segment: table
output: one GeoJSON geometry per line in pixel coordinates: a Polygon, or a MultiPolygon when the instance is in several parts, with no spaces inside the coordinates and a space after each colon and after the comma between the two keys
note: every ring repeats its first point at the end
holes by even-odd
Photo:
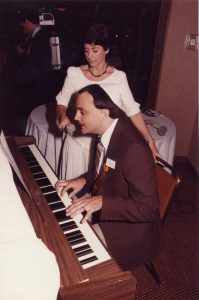
{"type": "Polygon", "coordinates": [[[148,116],[144,114],[143,115],[146,124],[155,142],[157,148],[162,156],[162,158],[166,161],[171,165],[173,165],[174,155],[175,151],[176,137],[176,127],[174,123],[167,117],[164,115],[160,113],[159,115],[157,112],[156,116],[148,116]]]}
{"type": "Polygon", "coordinates": [[[58,174],[58,171],[60,163],[60,152],[62,147],[63,141],[63,136],[61,132],[57,129],[56,124],[56,103],[48,103],[39,106],[32,111],[28,119],[26,127],[26,135],[30,135],[34,136],[36,140],[36,144],[41,152],[56,174],[58,174]]]}
{"type": "MultiPolygon", "coordinates": [[[[87,171],[89,152],[89,143],[83,144],[81,150],[78,146],[79,140],[81,138],[76,138],[77,147],[75,149],[76,154],[73,147],[72,157],[67,153],[71,153],[70,148],[70,144],[58,130],[56,127],[56,115],[55,111],[56,103],[48,103],[39,106],[32,111],[29,117],[26,128],[26,135],[32,135],[35,137],[37,146],[59,178],[65,179],[74,178],[74,173],[73,171],[79,168],[79,172],[78,176],[87,171]],[[73,155],[81,157],[80,163],[73,159],[73,155]]],[[[165,160],[172,165],[174,157],[176,138],[176,128],[174,123],[168,118],[162,114],[155,116],[148,116],[144,114],[144,118],[149,130],[154,138],[157,147],[164,160],[165,160]]]]}

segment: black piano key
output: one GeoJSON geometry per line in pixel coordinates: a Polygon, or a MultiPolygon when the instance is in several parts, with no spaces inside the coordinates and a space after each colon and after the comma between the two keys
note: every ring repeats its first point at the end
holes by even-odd
{"type": "Polygon", "coordinates": [[[33,161],[35,161],[35,157],[33,155],[32,153],[32,155],[28,155],[24,157],[24,158],[27,163],[33,161]]]}
{"type": "Polygon", "coordinates": [[[69,238],[82,233],[81,232],[80,230],[78,230],[68,233],[65,234],[67,238],[69,238]]]}
{"type": "Polygon", "coordinates": [[[83,265],[93,261],[97,260],[97,257],[95,256],[93,256],[86,259],[80,260],[79,261],[82,266],[83,265]]]}
{"type": "Polygon", "coordinates": [[[31,167],[35,166],[39,166],[38,162],[35,160],[33,161],[27,162],[28,166],[31,167]]]}
{"type": "Polygon", "coordinates": [[[26,156],[31,154],[32,156],[32,153],[29,147],[27,146],[23,147],[19,147],[20,152],[24,155],[22,156],[26,156]]]}
{"type": "Polygon", "coordinates": [[[86,255],[89,254],[93,253],[93,251],[90,247],[90,249],[85,250],[81,252],[77,253],[76,254],[77,257],[81,257],[86,255]]]}
{"type": "Polygon", "coordinates": [[[47,177],[45,178],[38,179],[36,180],[39,186],[41,187],[48,186],[52,186],[52,185],[48,178],[47,177]]]}
{"type": "Polygon", "coordinates": [[[41,173],[32,174],[35,179],[44,178],[46,178],[46,176],[44,172],[39,172],[41,173]]]}
{"type": "Polygon", "coordinates": [[[66,236],[68,240],[70,242],[76,241],[81,239],[85,237],[82,235],[82,233],[78,234],[73,236],[67,237],[67,234],[66,236]]]}
{"type": "Polygon", "coordinates": [[[33,172],[33,174],[36,173],[43,172],[43,169],[39,166],[34,166],[29,168],[32,174],[33,172]]]}
{"type": "MultiPolygon", "coordinates": [[[[50,186],[40,186],[40,188],[45,196],[45,194],[47,194],[52,193],[52,192],[57,194],[56,190],[55,189],[52,185],[48,185],[50,186]]],[[[59,199],[58,197],[57,199],[59,199]]]]}
{"type": "Polygon", "coordinates": [[[93,256],[86,259],[80,260],[79,260],[81,265],[83,265],[93,261],[97,260],[97,257],[95,256],[93,256]]]}
{"type": "Polygon", "coordinates": [[[60,201],[60,198],[56,191],[52,192],[54,193],[46,194],[45,197],[46,199],[49,204],[51,203],[60,201]]]}
{"type": "Polygon", "coordinates": [[[29,146],[25,145],[23,146],[19,146],[19,149],[22,151],[27,151],[25,150],[29,151],[30,151],[30,150],[29,146]]]}
{"type": "Polygon", "coordinates": [[[26,162],[27,163],[35,160],[35,157],[33,155],[29,155],[25,156],[23,154],[23,157],[26,162]]]}
{"type": "Polygon", "coordinates": [[[58,221],[59,222],[61,222],[67,220],[67,217],[69,219],[66,215],[66,211],[64,208],[62,211],[54,212],[54,215],[58,221]]]}
{"type": "Polygon", "coordinates": [[[20,151],[22,155],[26,161],[34,160],[35,158],[35,157],[32,152],[29,148],[30,147],[24,148],[25,147],[21,148],[20,147],[20,151]]]}
{"type": "MultiPolygon", "coordinates": [[[[52,192],[57,194],[57,193],[52,185],[48,185],[50,186],[40,186],[40,188],[44,196],[47,196],[45,195],[50,193],[51,195],[52,192]]],[[[56,198],[59,199],[59,198],[60,197],[56,198]]],[[[56,199],[55,201],[57,201],[56,199]]]]}
{"type": "Polygon", "coordinates": [[[60,209],[65,208],[65,206],[62,201],[61,201],[54,203],[50,204],[50,207],[52,211],[54,211],[60,209]]]}
{"type": "Polygon", "coordinates": [[[29,148],[29,147],[26,148],[22,147],[24,148],[19,148],[20,151],[22,155],[26,161],[35,160],[35,157],[29,148]]]}
{"type": "Polygon", "coordinates": [[[68,222],[60,224],[61,227],[63,231],[67,231],[78,228],[78,227],[74,221],[69,221],[71,222],[68,222]]]}
{"type": "Polygon", "coordinates": [[[72,246],[79,244],[86,241],[86,240],[80,230],[77,230],[69,233],[65,233],[65,235],[72,246]]]}
{"type": "Polygon", "coordinates": [[[80,246],[73,249],[75,253],[78,253],[88,249],[90,249],[90,248],[89,244],[85,244],[87,245],[80,246]]]}
{"type": "Polygon", "coordinates": [[[83,236],[82,239],[80,236],[80,238],[73,241],[69,241],[71,246],[73,246],[87,241],[86,240],[83,236]]]}

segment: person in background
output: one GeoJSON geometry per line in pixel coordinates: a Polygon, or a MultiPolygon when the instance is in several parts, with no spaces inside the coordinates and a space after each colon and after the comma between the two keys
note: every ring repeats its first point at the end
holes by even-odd
{"type": "Polygon", "coordinates": [[[39,25],[39,12],[36,10],[30,9],[25,9],[18,12],[17,17],[17,23],[23,34],[23,41],[21,37],[20,42],[15,44],[16,57],[15,68],[11,68],[8,78],[8,85],[10,84],[13,94],[12,101],[15,102],[19,114],[17,124],[21,133],[25,133],[25,128],[27,119],[31,111],[36,107],[41,104],[52,101],[50,93],[52,84],[51,81],[52,75],[51,56],[50,33],[39,25]]]}
{"type": "MultiPolygon", "coordinates": [[[[84,40],[84,54],[88,64],[77,67],[69,67],[67,73],[63,87],[56,98],[57,104],[57,118],[56,122],[59,129],[62,131],[71,121],[68,115],[68,106],[72,94],[83,87],[93,83],[98,84],[106,90],[113,100],[126,114],[141,133],[148,143],[154,155],[154,156],[159,155],[158,151],[144,121],[141,113],[139,107],[140,106],[134,99],[128,84],[126,74],[123,72],[108,64],[107,58],[110,48],[110,41],[106,27],[101,24],[93,24],[86,33],[84,40]]],[[[68,151],[63,161],[66,165],[66,171],[59,177],[69,179],[74,178],[87,171],[89,159],[90,137],[71,137],[69,134],[66,139],[66,143],[68,151]]]]}
{"type": "Polygon", "coordinates": [[[80,190],[91,193],[91,196],[83,197],[78,200],[74,200],[70,206],[66,208],[66,215],[72,217],[83,212],[82,222],[90,220],[97,223],[99,235],[103,236],[110,252],[124,270],[129,270],[134,267],[150,261],[158,255],[160,243],[161,227],[158,193],[155,169],[155,164],[152,153],[146,141],[129,119],[116,104],[115,105],[106,92],[97,83],[86,87],[77,92],[74,99],[76,108],[75,120],[81,125],[81,133],[99,135],[105,154],[96,159],[92,169],[76,179],[68,180],[59,180],[56,184],[56,191],[62,195],[68,191],[69,197],[73,198],[80,190]]]}

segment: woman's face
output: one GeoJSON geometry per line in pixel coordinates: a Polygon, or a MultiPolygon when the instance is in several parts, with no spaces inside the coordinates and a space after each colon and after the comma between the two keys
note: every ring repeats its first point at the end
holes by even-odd
{"type": "Polygon", "coordinates": [[[101,45],[89,44],[85,43],[87,44],[84,44],[84,52],[86,59],[88,63],[91,67],[95,67],[101,64],[106,62],[106,56],[109,51],[109,49],[105,50],[101,45]]]}

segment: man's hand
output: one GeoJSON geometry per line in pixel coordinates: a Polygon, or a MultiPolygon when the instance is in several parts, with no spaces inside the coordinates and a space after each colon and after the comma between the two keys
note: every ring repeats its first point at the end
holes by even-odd
{"type": "Polygon", "coordinates": [[[87,221],[91,218],[93,212],[95,212],[101,209],[102,207],[102,196],[92,196],[94,197],[89,197],[85,199],[79,200],[81,201],[76,201],[72,204],[66,209],[66,215],[72,217],[72,218],[76,216],[77,214],[81,213],[86,212],[86,213],[81,222],[82,223],[86,222],[87,221]]]}
{"type": "Polygon", "coordinates": [[[25,49],[20,46],[21,45],[16,45],[15,49],[18,55],[26,54],[25,53],[25,49]]]}
{"type": "Polygon", "coordinates": [[[75,196],[84,186],[86,184],[86,180],[82,177],[78,177],[78,178],[71,180],[58,180],[56,184],[55,183],[55,188],[58,194],[60,194],[62,196],[70,189],[74,190],[68,195],[71,198],[75,196]]]}

